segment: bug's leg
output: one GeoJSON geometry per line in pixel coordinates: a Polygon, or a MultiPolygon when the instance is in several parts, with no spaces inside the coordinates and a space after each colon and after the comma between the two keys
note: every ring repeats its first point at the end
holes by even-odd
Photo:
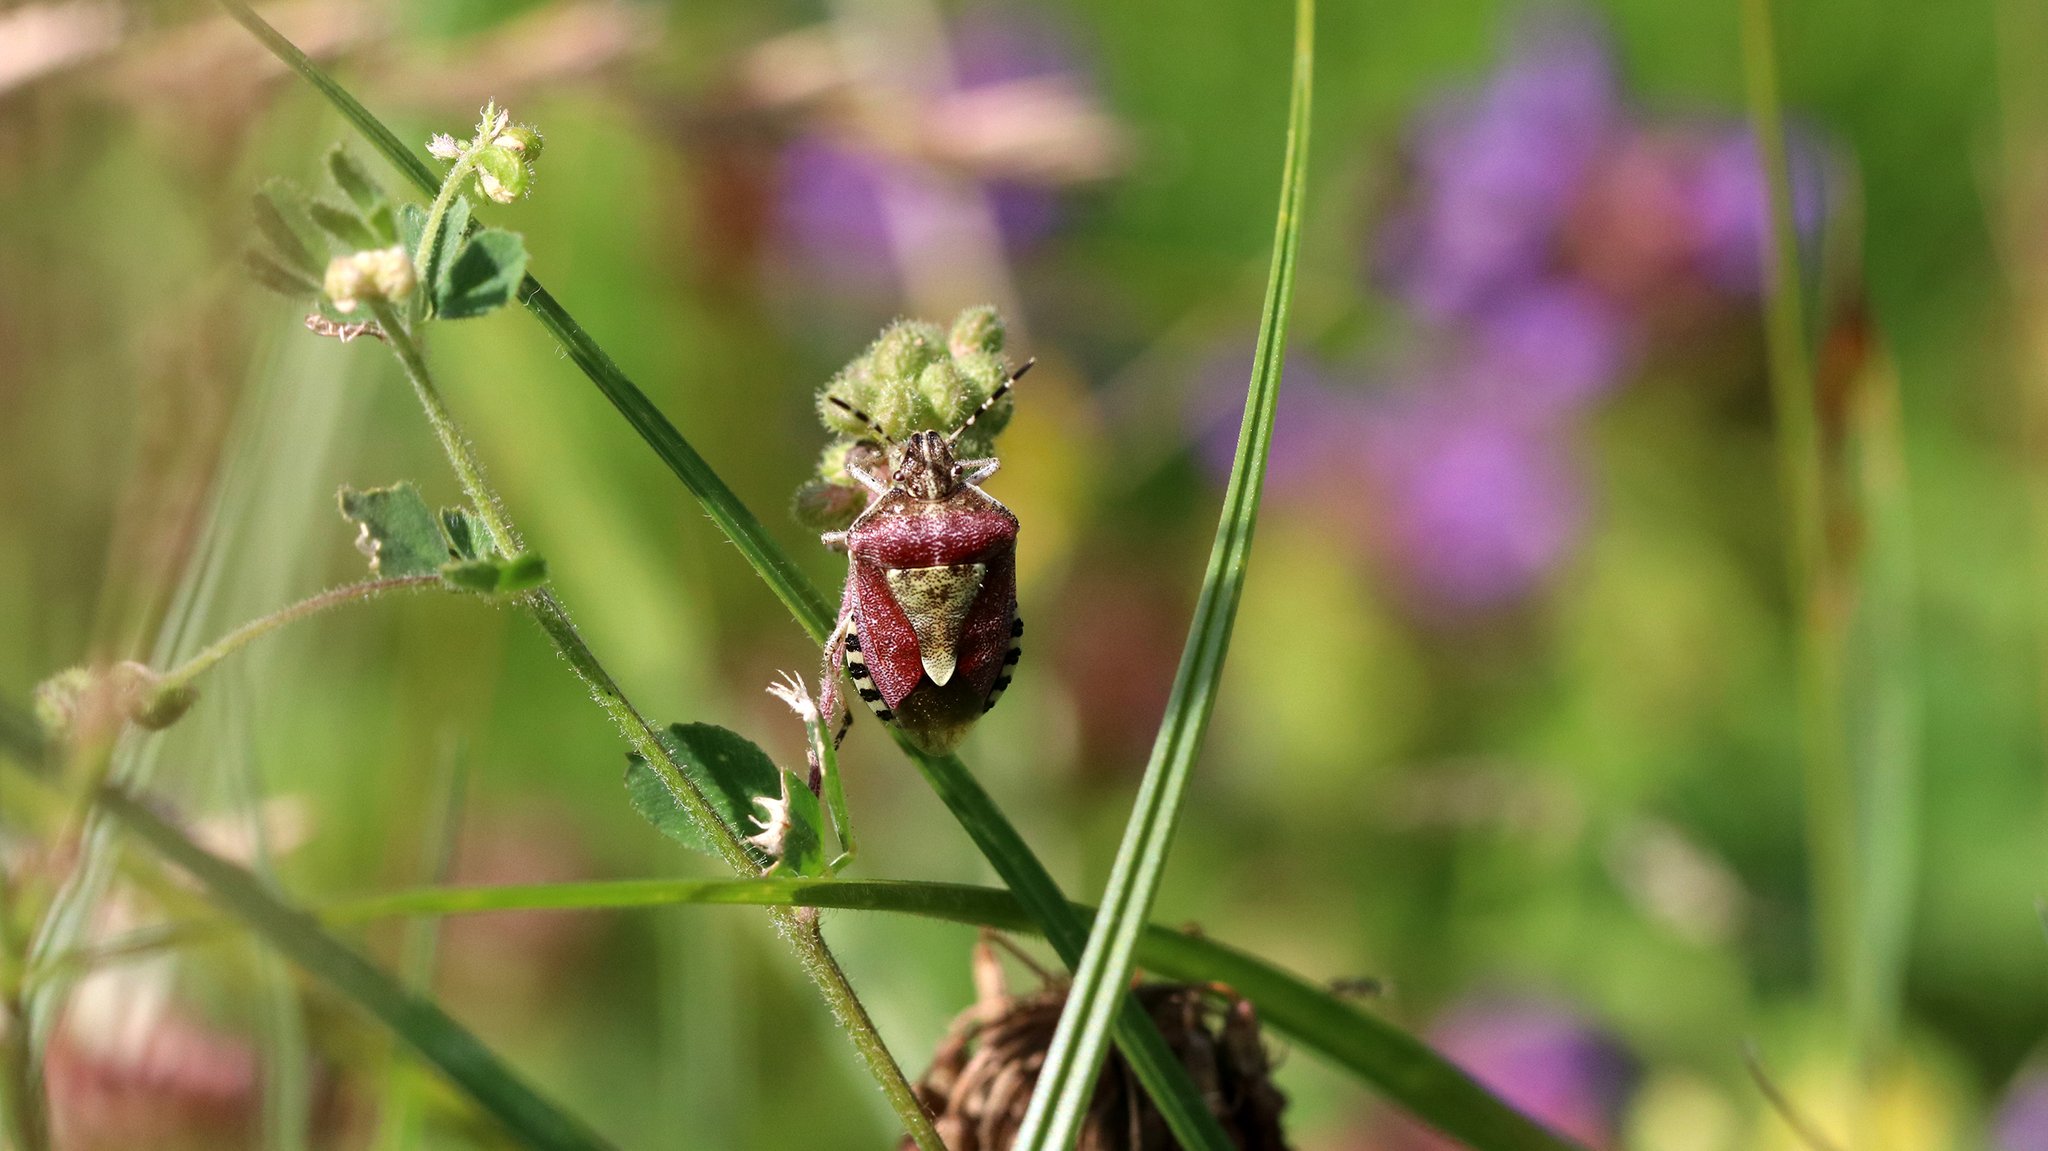
{"type": "Polygon", "coordinates": [[[992,458],[963,460],[958,462],[963,483],[978,485],[993,476],[1000,466],[999,459],[992,458]]]}
{"type": "Polygon", "coordinates": [[[879,496],[886,495],[890,489],[889,484],[863,468],[855,467],[850,467],[845,470],[850,476],[873,496],[879,496]]]}
{"type": "Polygon", "coordinates": [[[821,544],[829,550],[843,552],[848,550],[848,533],[844,531],[825,532],[820,536],[821,544]]]}
{"type": "Polygon", "coordinates": [[[1010,684],[1015,667],[1021,657],[1021,639],[1024,629],[1021,616],[1013,616],[1010,643],[1005,655],[1002,668],[984,703],[984,713],[994,707],[1010,684]]]}
{"type": "Polygon", "coordinates": [[[835,728],[831,742],[835,749],[842,743],[853,722],[852,710],[845,700],[841,689],[845,657],[845,641],[853,622],[851,610],[842,607],[842,614],[824,646],[819,693],[819,707],[826,723],[835,728]]]}

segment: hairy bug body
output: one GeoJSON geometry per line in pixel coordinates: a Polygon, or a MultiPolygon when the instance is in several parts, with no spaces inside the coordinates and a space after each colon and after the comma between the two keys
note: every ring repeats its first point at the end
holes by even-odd
{"type": "MultiPolygon", "coordinates": [[[[825,698],[828,714],[838,714],[841,670],[880,720],[901,729],[913,745],[933,755],[950,751],[1003,693],[1021,652],[1022,621],[1017,616],[1015,577],[1016,516],[977,485],[995,471],[998,461],[955,459],[954,446],[972,418],[948,435],[924,430],[886,448],[889,481],[857,467],[849,470],[872,493],[868,505],[844,532],[827,533],[825,542],[849,552],[849,569],[837,627],[825,653],[825,698]]],[[[1021,370],[984,403],[982,412],[1002,398],[1021,370]]],[[[842,404],[846,411],[872,426],[866,415],[842,404]]]]}

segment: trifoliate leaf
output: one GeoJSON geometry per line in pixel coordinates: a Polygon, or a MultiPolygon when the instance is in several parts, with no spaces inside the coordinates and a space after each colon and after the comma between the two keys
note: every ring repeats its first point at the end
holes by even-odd
{"type": "Polygon", "coordinates": [[[388,243],[380,243],[376,233],[354,210],[323,200],[312,200],[307,205],[308,217],[343,251],[360,251],[387,247],[388,243]]]}
{"type": "Polygon", "coordinates": [[[450,559],[448,542],[437,519],[411,483],[401,483],[394,486],[364,491],[343,487],[338,498],[343,516],[359,528],[356,546],[368,557],[371,573],[388,578],[437,573],[450,559]]]}
{"type": "Polygon", "coordinates": [[[443,268],[436,283],[436,312],[442,318],[455,319],[479,316],[512,302],[525,275],[527,255],[520,235],[499,229],[485,229],[472,236],[443,268]]]}
{"type": "Polygon", "coordinates": [[[451,561],[440,566],[439,571],[443,581],[458,589],[489,595],[509,595],[536,587],[547,580],[547,568],[543,558],[530,552],[508,558],[493,554],[483,558],[451,561]]]}
{"type": "MultiPolygon", "coordinates": [[[[745,836],[753,827],[752,818],[757,812],[756,797],[780,797],[780,771],[762,749],[731,731],[708,724],[673,724],[660,734],[661,741],[708,800],[720,819],[738,835],[745,836]]],[[[632,806],[662,834],[689,848],[709,854],[718,854],[644,758],[630,755],[625,780],[632,806]]]]}

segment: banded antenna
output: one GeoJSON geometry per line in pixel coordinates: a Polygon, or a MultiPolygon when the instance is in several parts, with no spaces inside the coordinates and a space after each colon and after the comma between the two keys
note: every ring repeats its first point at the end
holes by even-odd
{"type": "Polygon", "coordinates": [[[1029,359],[992,392],[990,396],[956,429],[946,438],[949,445],[955,444],[979,419],[1010,392],[1017,381],[1021,379],[1035,364],[1035,357],[1029,359]]]}

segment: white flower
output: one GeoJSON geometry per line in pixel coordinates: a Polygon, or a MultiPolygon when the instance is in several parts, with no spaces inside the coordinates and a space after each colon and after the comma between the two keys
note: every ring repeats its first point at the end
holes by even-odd
{"type": "Polygon", "coordinates": [[[450,135],[442,133],[434,135],[428,142],[427,147],[430,154],[438,158],[452,161],[460,157],[464,147],[450,135]]]}

